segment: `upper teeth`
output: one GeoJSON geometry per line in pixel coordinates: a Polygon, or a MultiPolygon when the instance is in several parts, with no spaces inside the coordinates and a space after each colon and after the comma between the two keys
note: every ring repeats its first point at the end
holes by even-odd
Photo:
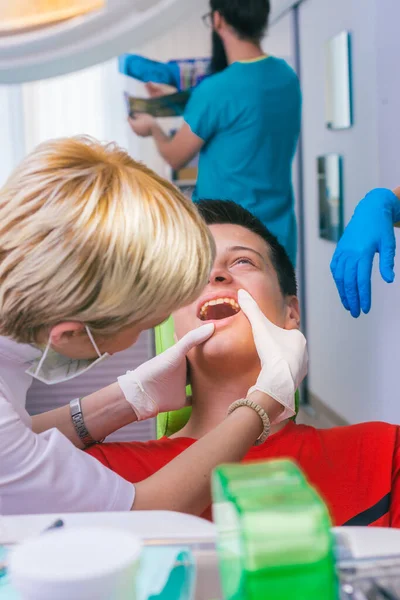
{"type": "Polygon", "coordinates": [[[200,313],[203,316],[206,312],[208,306],[214,306],[214,305],[227,303],[233,306],[236,310],[240,311],[240,308],[238,304],[234,299],[224,297],[226,298],[220,298],[212,300],[206,302],[201,306],[200,313]]]}

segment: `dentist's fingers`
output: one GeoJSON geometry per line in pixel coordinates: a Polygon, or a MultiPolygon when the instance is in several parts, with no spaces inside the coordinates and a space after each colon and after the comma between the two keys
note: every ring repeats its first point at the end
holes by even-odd
{"type": "Polygon", "coordinates": [[[360,303],[361,310],[366,314],[370,311],[371,305],[371,279],[373,260],[373,255],[371,256],[367,256],[363,258],[359,261],[357,274],[360,303]]]}
{"type": "Polygon", "coordinates": [[[352,257],[349,257],[346,264],[344,275],[344,289],[351,314],[354,318],[358,318],[360,314],[360,302],[358,284],[358,278],[357,274],[358,268],[358,260],[352,257]]]}
{"type": "Polygon", "coordinates": [[[264,315],[264,314],[258,306],[256,302],[248,292],[244,290],[238,290],[238,302],[243,312],[249,321],[251,326],[256,349],[262,363],[263,362],[265,353],[266,345],[271,347],[276,344],[276,340],[282,338],[282,332],[286,332],[274,324],[264,315]]]}
{"type": "Polygon", "coordinates": [[[238,292],[238,302],[241,309],[249,321],[251,325],[254,332],[255,332],[259,329],[260,325],[264,325],[269,324],[271,328],[275,328],[276,326],[268,320],[264,314],[259,307],[257,303],[254,299],[246,290],[240,289],[238,292]]]}
{"type": "Polygon", "coordinates": [[[350,307],[347,298],[344,285],[344,276],[346,267],[347,257],[346,255],[340,255],[337,259],[333,268],[331,267],[332,274],[334,278],[336,285],[341,301],[343,305],[346,310],[350,311],[350,307]]]}
{"type": "Polygon", "coordinates": [[[330,266],[331,272],[334,278],[335,278],[335,274],[339,261],[341,257],[341,253],[339,249],[337,247],[336,249],[331,260],[330,266]]]}
{"type": "Polygon", "coordinates": [[[389,283],[393,282],[395,277],[394,270],[394,265],[396,250],[396,240],[393,229],[392,227],[390,230],[386,232],[382,239],[381,243],[380,252],[379,251],[380,257],[379,263],[380,265],[380,271],[381,275],[385,282],[389,283]]]}
{"type": "Polygon", "coordinates": [[[215,325],[212,323],[208,323],[187,333],[174,347],[176,350],[185,355],[193,348],[204,342],[211,337],[215,329],[215,325]]]}

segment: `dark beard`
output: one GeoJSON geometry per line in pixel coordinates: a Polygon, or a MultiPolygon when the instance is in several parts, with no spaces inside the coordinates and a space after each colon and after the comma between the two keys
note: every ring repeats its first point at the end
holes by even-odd
{"type": "Polygon", "coordinates": [[[219,35],[214,30],[212,33],[212,56],[210,66],[210,73],[212,74],[220,72],[224,70],[228,65],[227,55],[226,54],[224,45],[219,35]]]}

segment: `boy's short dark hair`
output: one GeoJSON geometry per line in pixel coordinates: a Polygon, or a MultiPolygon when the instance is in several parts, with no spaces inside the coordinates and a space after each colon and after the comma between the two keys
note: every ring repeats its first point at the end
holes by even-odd
{"type": "Polygon", "coordinates": [[[218,11],[224,18],[228,24],[236,31],[240,38],[259,42],[263,37],[267,29],[270,10],[270,0],[210,0],[210,5],[211,11],[218,11]]]}
{"type": "Polygon", "coordinates": [[[216,200],[199,200],[196,204],[200,213],[207,224],[207,225],[220,224],[229,224],[241,226],[251,231],[262,238],[266,243],[269,249],[271,261],[276,271],[281,291],[284,296],[295,296],[297,293],[297,286],[295,270],[290,260],[286,251],[276,238],[261,221],[246,209],[232,201],[216,200]]]}

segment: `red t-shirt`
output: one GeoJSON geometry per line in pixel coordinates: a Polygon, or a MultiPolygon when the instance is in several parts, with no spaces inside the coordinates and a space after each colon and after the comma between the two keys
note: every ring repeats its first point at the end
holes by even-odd
{"type": "MultiPolygon", "coordinates": [[[[400,527],[400,455],[399,426],[382,423],[369,423],[322,430],[289,422],[283,429],[270,437],[264,445],[251,448],[243,461],[278,458],[290,458],[296,461],[311,483],[319,492],[329,507],[334,525],[367,525],[393,527],[400,527]]],[[[93,446],[88,452],[108,467],[132,483],[142,481],[157,471],[196,441],[188,438],[163,438],[158,441],[102,444],[93,446]]],[[[207,511],[205,518],[211,514],[207,511]]]]}

